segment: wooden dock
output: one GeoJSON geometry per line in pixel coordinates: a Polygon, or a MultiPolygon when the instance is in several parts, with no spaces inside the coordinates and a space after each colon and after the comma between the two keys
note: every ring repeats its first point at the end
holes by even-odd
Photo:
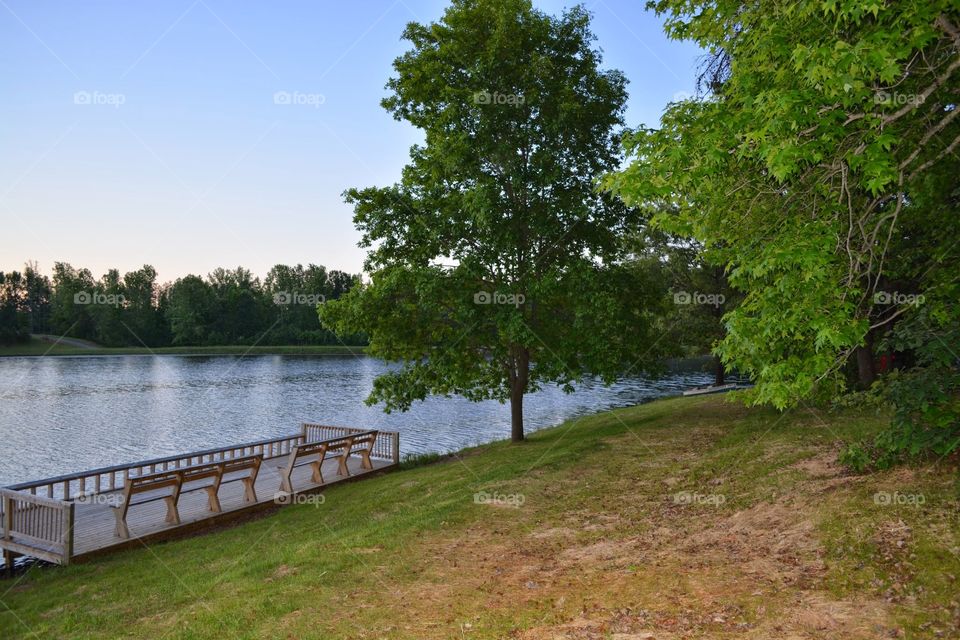
{"type": "Polygon", "coordinates": [[[181,535],[253,512],[304,500],[303,496],[321,492],[325,486],[392,468],[399,463],[399,433],[379,431],[369,452],[371,468],[364,468],[358,451],[347,457],[345,465],[350,475],[338,475],[339,459],[325,459],[320,467],[323,482],[314,482],[310,458],[304,457],[305,464],[293,468],[291,477],[292,493],[281,489],[282,479],[292,453],[301,445],[340,440],[368,432],[357,429],[303,423],[299,434],[116,466],[24,483],[0,489],[2,520],[0,543],[9,567],[13,553],[25,555],[60,564],[68,564],[92,555],[181,535]],[[130,535],[126,538],[118,535],[114,507],[130,479],[160,473],[194,468],[259,455],[262,460],[254,485],[257,500],[245,499],[244,483],[225,480],[217,492],[221,511],[211,511],[207,490],[184,491],[177,500],[179,523],[166,522],[167,502],[162,498],[170,493],[169,487],[139,493],[132,502],[126,520],[130,535]]]}

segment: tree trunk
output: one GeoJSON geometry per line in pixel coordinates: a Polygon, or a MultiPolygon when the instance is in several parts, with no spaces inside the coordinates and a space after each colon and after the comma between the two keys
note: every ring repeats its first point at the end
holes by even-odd
{"type": "Polygon", "coordinates": [[[868,389],[872,384],[876,378],[876,370],[874,360],[874,337],[872,331],[868,331],[864,338],[864,344],[855,348],[855,354],[858,370],[858,381],[860,389],[868,389]]]}
{"type": "Polygon", "coordinates": [[[511,441],[520,442],[524,440],[523,414],[523,399],[527,388],[529,367],[529,351],[522,347],[517,347],[512,358],[513,363],[510,369],[511,401],[511,441]]]}
{"type": "Polygon", "coordinates": [[[876,378],[871,341],[868,337],[867,345],[857,347],[855,351],[858,368],[858,381],[861,389],[868,389],[872,384],[876,378]]]}
{"type": "Polygon", "coordinates": [[[725,382],[725,368],[723,363],[720,357],[715,355],[714,358],[714,366],[715,378],[714,385],[717,386],[723,385],[725,382]]]}
{"type": "Polygon", "coordinates": [[[523,414],[523,392],[519,392],[515,388],[511,390],[511,440],[514,442],[519,442],[524,440],[523,414]]]}

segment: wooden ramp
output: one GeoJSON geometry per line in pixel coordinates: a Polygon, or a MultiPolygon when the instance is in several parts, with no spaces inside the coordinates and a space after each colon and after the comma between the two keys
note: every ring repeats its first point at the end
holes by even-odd
{"type": "Polygon", "coordinates": [[[363,468],[361,455],[351,455],[345,460],[349,475],[338,475],[338,459],[325,459],[321,466],[323,482],[313,482],[311,464],[294,467],[291,476],[293,493],[281,490],[282,475],[298,445],[338,439],[365,432],[358,429],[304,424],[300,434],[275,439],[123,465],[25,483],[1,489],[3,525],[0,547],[4,549],[8,565],[13,553],[31,556],[60,564],[67,564],[91,555],[177,536],[250,513],[310,499],[322,507],[323,487],[393,468],[399,461],[399,435],[395,432],[379,432],[370,452],[371,469],[363,468]],[[195,465],[236,459],[246,455],[263,455],[255,483],[256,502],[245,500],[243,482],[230,482],[227,474],[218,492],[221,512],[211,512],[206,490],[183,491],[177,502],[180,523],[166,523],[167,506],[162,497],[170,494],[170,489],[156,489],[138,494],[128,510],[126,522],[131,536],[124,538],[117,534],[114,504],[120,499],[127,478],[173,470],[186,470],[195,465]]]}

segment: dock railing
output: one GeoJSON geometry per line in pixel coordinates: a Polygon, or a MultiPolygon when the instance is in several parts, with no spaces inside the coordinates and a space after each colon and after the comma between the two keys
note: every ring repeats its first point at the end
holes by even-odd
{"type": "MultiPolygon", "coordinates": [[[[246,443],[112,466],[15,484],[0,489],[2,533],[0,548],[66,565],[73,553],[73,521],[75,504],[99,494],[122,490],[127,478],[260,454],[264,460],[288,455],[294,446],[300,443],[345,436],[368,431],[363,429],[304,423],[299,433],[246,443]]],[[[380,431],[371,454],[373,458],[399,463],[399,436],[398,432],[380,431]]]]}
{"type": "Polygon", "coordinates": [[[289,453],[293,445],[300,443],[304,434],[295,434],[286,436],[218,448],[106,467],[11,485],[7,489],[69,501],[121,489],[127,477],[172,470],[199,464],[228,460],[260,453],[266,459],[282,456],[289,453]]]}
{"type": "MultiPolygon", "coordinates": [[[[323,425],[312,423],[302,423],[302,434],[306,442],[311,442],[334,438],[357,433],[363,433],[369,430],[354,428],[323,425]]],[[[392,431],[378,431],[378,435],[371,453],[371,457],[390,461],[394,464],[398,464],[400,460],[399,445],[399,433],[392,431]]]]}

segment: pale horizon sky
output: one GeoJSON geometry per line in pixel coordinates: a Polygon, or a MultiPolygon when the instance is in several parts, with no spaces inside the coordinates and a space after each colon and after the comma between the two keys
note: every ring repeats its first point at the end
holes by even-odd
{"type": "MultiPolygon", "coordinates": [[[[353,3],[329,2],[236,3],[225,0],[172,0],[160,3],[0,0],[0,54],[5,72],[0,89],[0,271],[20,270],[27,260],[37,261],[42,272],[50,275],[55,260],[90,269],[97,278],[112,267],[123,273],[151,263],[163,283],[190,273],[205,275],[217,267],[243,266],[262,278],[274,264],[314,263],[355,273],[361,271],[364,254],[342,193],[347,188],[395,183],[420,132],[388,115],[379,105],[394,59],[409,47],[399,38],[406,23],[437,21],[449,2],[436,0],[371,0],[353,3]]],[[[666,104],[678,94],[692,93],[699,50],[692,44],[667,41],[660,20],[635,0],[587,0],[604,67],[621,69],[630,81],[627,126],[655,125],[666,104]]],[[[543,0],[533,4],[555,15],[574,2],[543,0]]]]}

